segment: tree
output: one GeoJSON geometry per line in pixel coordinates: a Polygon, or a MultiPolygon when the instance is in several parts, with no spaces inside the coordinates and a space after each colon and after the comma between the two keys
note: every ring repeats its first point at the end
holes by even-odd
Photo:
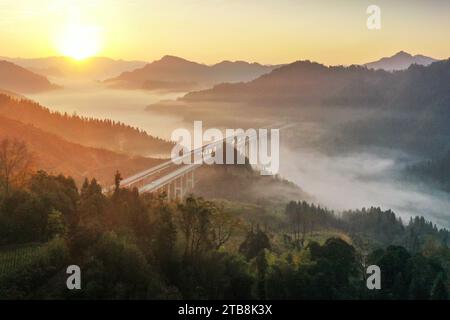
{"type": "Polygon", "coordinates": [[[268,263],[266,257],[265,250],[261,250],[257,256],[256,257],[257,279],[257,286],[258,298],[261,299],[265,299],[266,297],[266,290],[265,286],[266,280],[266,274],[268,267],[268,263]]]}
{"type": "Polygon", "coordinates": [[[398,274],[400,273],[404,276],[406,276],[406,269],[411,256],[408,251],[404,248],[400,246],[388,246],[384,252],[377,251],[374,256],[373,253],[369,258],[370,262],[379,266],[383,273],[383,291],[391,292],[398,274]]]}
{"type": "Polygon", "coordinates": [[[239,252],[241,253],[249,260],[257,256],[262,250],[266,249],[270,249],[270,241],[268,236],[257,226],[257,231],[254,233],[253,228],[248,232],[246,238],[239,248],[239,252]]]}
{"type": "Polygon", "coordinates": [[[78,292],[83,298],[96,299],[102,298],[117,299],[135,299],[156,298],[161,292],[160,282],[156,274],[154,274],[144,255],[135,244],[131,242],[124,237],[121,237],[112,232],[104,234],[90,249],[89,259],[84,267],[84,275],[86,286],[78,292]]]}
{"type": "Polygon", "coordinates": [[[301,224],[302,220],[301,214],[302,212],[302,207],[294,201],[290,201],[286,207],[285,212],[287,216],[289,224],[292,229],[292,231],[294,238],[294,245],[297,246],[299,245],[300,241],[301,224]]]}
{"type": "Polygon", "coordinates": [[[19,187],[24,185],[31,172],[32,160],[32,155],[28,150],[24,142],[19,141],[15,139],[13,141],[7,138],[0,141],[0,186],[7,196],[9,193],[12,186],[19,187]]]}
{"type": "Polygon", "coordinates": [[[64,235],[65,227],[62,213],[58,211],[53,211],[52,213],[48,214],[46,231],[48,240],[49,239],[56,237],[64,235]]]}
{"type": "Polygon", "coordinates": [[[314,278],[314,286],[317,286],[318,297],[339,298],[343,298],[351,295],[351,290],[350,279],[358,274],[358,263],[355,248],[340,238],[329,238],[322,247],[316,243],[311,243],[308,247],[310,251],[312,261],[316,262],[311,271],[314,278]]]}
{"type": "Polygon", "coordinates": [[[448,292],[447,285],[446,287],[445,277],[443,273],[440,273],[436,279],[431,292],[431,297],[429,297],[433,300],[448,300],[449,297],[448,292]]]}
{"type": "Polygon", "coordinates": [[[50,175],[45,172],[40,170],[31,177],[29,184],[29,190],[38,196],[50,210],[55,210],[61,212],[65,218],[70,218],[74,215],[79,197],[78,190],[74,180],[69,177],[67,178],[61,175],[56,176],[50,175]]]}
{"type": "Polygon", "coordinates": [[[177,234],[177,230],[172,218],[172,213],[167,205],[161,202],[158,212],[158,216],[155,222],[156,227],[155,234],[155,241],[154,245],[155,251],[155,255],[159,263],[162,270],[166,270],[169,264],[174,256],[174,251],[177,234]]]}
{"type": "Polygon", "coordinates": [[[0,243],[21,243],[47,240],[45,236],[45,232],[49,210],[37,196],[29,192],[22,190],[12,190],[9,195],[2,202],[0,206],[0,243]]]}
{"type": "Polygon", "coordinates": [[[210,238],[210,228],[212,212],[216,209],[212,202],[206,201],[201,198],[194,198],[193,196],[189,196],[184,202],[178,205],[180,229],[184,237],[185,246],[184,253],[185,258],[193,257],[211,246],[210,238]]]}
{"type": "Polygon", "coordinates": [[[212,240],[214,247],[216,250],[223,246],[230,238],[232,234],[234,229],[238,226],[239,222],[236,218],[233,217],[230,213],[225,211],[222,207],[216,207],[212,214],[211,221],[212,240]]]}
{"type": "Polygon", "coordinates": [[[87,185],[84,184],[81,190],[81,194],[78,206],[79,223],[85,225],[97,225],[99,230],[106,227],[105,223],[107,222],[106,220],[107,198],[103,195],[101,186],[97,183],[96,179],[92,179],[90,183],[87,185]]]}
{"type": "Polygon", "coordinates": [[[115,183],[115,189],[114,191],[115,193],[119,191],[120,187],[120,184],[123,179],[119,171],[116,171],[114,179],[115,183]]]}

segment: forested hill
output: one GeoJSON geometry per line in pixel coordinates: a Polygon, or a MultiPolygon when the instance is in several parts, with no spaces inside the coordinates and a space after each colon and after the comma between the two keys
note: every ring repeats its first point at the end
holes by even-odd
{"type": "Polygon", "coordinates": [[[280,106],[288,104],[301,105],[311,104],[316,105],[350,106],[379,106],[414,107],[423,108],[429,106],[443,107],[450,105],[450,60],[436,62],[428,66],[413,65],[404,71],[389,72],[381,70],[372,70],[359,66],[352,66],[348,67],[338,66],[329,67],[308,61],[298,61],[279,68],[248,83],[226,84],[217,85],[213,89],[189,93],[181,99],[188,101],[230,101],[254,103],[276,103],[280,106]]]}
{"type": "Polygon", "coordinates": [[[69,142],[53,134],[46,132],[31,125],[23,123],[0,116],[0,140],[8,138],[10,144],[15,140],[20,143],[24,142],[26,146],[32,154],[32,164],[33,168],[46,171],[55,174],[62,174],[73,177],[80,185],[85,177],[96,177],[99,181],[105,185],[112,184],[114,173],[119,169],[125,176],[130,175],[158,164],[160,160],[140,157],[132,157],[125,155],[102,149],[87,147],[74,143],[69,142]]]}
{"type": "Polygon", "coordinates": [[[30,100],[17,100],[6,95],[0,94],[0,115],[12,119],[17,120],[25,124],[31,124],[36,127],[48,132],[53,133],[69,141],[86,146],[100,148],[123,153],[148,156],[164,154],[169,154],[172,147],[171,143],[152,136],[145,132],[125,124],[108,120],[102,120],[52,112],[48,109],[30,100]]]}

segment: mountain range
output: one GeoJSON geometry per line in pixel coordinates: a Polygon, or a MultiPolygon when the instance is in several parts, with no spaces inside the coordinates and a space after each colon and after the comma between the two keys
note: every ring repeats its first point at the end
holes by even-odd
{"type": "Polygon", "coordinates": [[[210,66],[190,61],[177,57],[167,55],[160,59],[135,70],[125,72],[116,77],[105,80],[106,84],[113,87],[136,89],[142,89],[155,90],[160,89],[185,91],[203,88],[224,82],[234,82],[249,81],[273,70],[279,66],[269,66],[241,61],[224,61],[210,66]]]}
{"type": "MultiPolygon", "coordinates": [[[[240,119],[254,119],[256,114],[261,118],[269,116],[291,122],[313,119],[321,127],[327,127],[326,132],[316,136],[315,146],[321,145],[323,150],[341,152],[345,151],[358,152],[372,146],[414,154],[420,157],[438,156],[450,149],[449,139],[450,135],[450,59],[435,62],[427,66],[413,64],[408,69],[394,72],[369,69],[363,66],[334,66],[330,67],[308,61],[299,61],[286,65],[247,83],[221,84],[210,89],[188,93],[174,102],[166,102],[156,107],[177,108],[179,113],[188,117],[205,107],[201,114],[205,118],[207,112],[216,118],[231,113],[230,108],[239,113],[240,119]]],[[[301,139],[305,140],[316,135],[312,134],[301,139]]]]}
{"type": "Polygon", "coordinates": [[[338,66],[328,67],[324,65],[308,61],[299,61],[281,67],[248,83],[222,84],[206,90],[188,93],[180,100],[185,101],[209,101],[258,103],[263,104],[290,105],[305,106],[309,104],[321,105],[366,106],[377,106],[381,107],[395,104],[410,107],[427,105],[437,103],[443,107],[450,102],[450,92],[449,88],[450,78],[450,59],[436,62],[428,66],[412,65],[407,70],[399,71],[393,73],[382,70],[374,70],[359,66],[352,66],[348,67],[338,66]]]}

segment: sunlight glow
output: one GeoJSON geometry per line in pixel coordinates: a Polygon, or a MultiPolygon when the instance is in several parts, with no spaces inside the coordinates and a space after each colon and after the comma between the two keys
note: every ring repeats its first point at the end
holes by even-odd
{"type": "Polygon", "coordinates": [[[80,60],[93,56],[100,51],[101,44],[100,33],[98,28],[92,27],[87,27],[76,25],[72,25],[59,35],[57,42],[57,48],[61,54],[75,59],[80,60]]]}

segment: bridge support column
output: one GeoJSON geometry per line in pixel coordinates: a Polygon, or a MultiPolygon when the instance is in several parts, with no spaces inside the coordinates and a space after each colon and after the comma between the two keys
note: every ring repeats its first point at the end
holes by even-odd
{"type": "Polygon", "coordinates": [[[181,200],[183,196],[183,184],[182,177],[179,177],[181,178],[177,178],[174,182],[175,186],[175,198],[181,200]]]}
{"type": "Polygon", "coordinates": [[[184,198],[187,191],[187,176],[185,175],[184,174],[181,178],[180,176],[182,188],[182,192],[181,197],[184,198]]]}
{"type": "Polygon", "coordinates": [[[194,171],[193,171],[186,173],[186,189],[190,190],[191,192],[194,187],[194,171]]]}
{"type": "Polygon", "coordinates": [[[176,197],[175,190],[175,182],[171,182],[168,186],[168,200],[172,200],[176,197]]]}
{"type": "Polygon", "coordinates": [[[164,185],[161,191],[161,192],[165,193],[168,200],[170,200],[169,197],[169,189],[168,185],[164,185]]]}

